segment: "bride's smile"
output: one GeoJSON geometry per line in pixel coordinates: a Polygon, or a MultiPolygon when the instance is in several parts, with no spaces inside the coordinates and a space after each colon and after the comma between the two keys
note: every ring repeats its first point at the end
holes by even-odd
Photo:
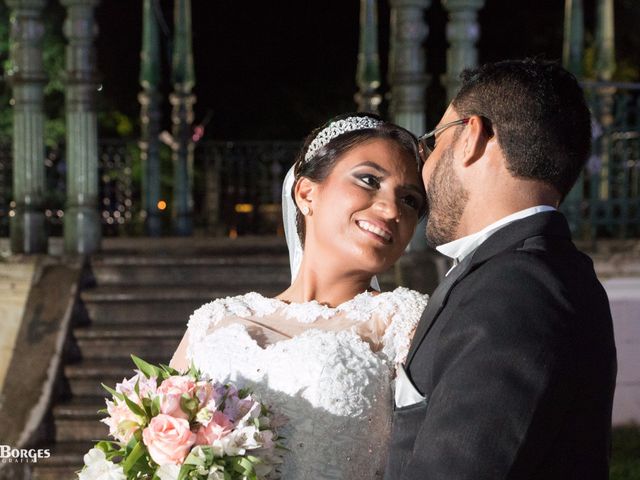
{"type": "Polygon", "coordinates": [[[392,234],[390,230],[387,226],[379,226],[370,221],[364,220],[357,220],[356,223],[362,230],[368,233],[373,235],[373,237],[385,243],[391,243],[393,239],[392,234]]]}

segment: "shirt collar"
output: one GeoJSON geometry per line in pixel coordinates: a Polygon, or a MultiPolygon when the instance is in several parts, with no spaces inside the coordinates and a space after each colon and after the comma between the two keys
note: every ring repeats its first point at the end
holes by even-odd
{"type": "Polygon", "coordinates": [[[489,225],[480,231],[445,244],[436,247],[437,251],[453,259],[455,265],[460,262],[468,255],[472,253],[488,238],[499,229],[514,221],[522,219],[538,213],[557,210],[550,206],[540,205],[516,212],[501,219],[489,225]]]}

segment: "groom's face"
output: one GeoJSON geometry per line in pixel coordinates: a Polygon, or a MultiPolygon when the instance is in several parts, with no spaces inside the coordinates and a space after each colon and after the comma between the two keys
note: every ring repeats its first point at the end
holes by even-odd
{"type": "MultiPolygon", "coordinates": [[[[447,243],[457,238],[457,233],[461,218],[468,200],[468,193],[455,169],[455,149],[460,131],[465,126],[454,126],[444,130],[437,135],[435,148],[427,159],[423,168],[422,175],[426,190],[428,203],[428,211],[426,232],[427,242],[433,247],[447,243]]],[[[459,115],[450,106],[438,125],[444,125],[459,119],[459,115]]]]}

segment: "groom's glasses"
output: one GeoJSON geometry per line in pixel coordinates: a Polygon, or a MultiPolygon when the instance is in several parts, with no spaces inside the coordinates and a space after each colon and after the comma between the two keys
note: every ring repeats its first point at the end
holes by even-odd
{"type": "Polygon", "coordinates": [[[423,163],[427,160],[428,156],[432,153],[435,147],[437,134],[452,126],[465,125],[469,122],[470,118],[463,118],[440,126],[425,134],[418,138],[419,150],[423,163]]]}

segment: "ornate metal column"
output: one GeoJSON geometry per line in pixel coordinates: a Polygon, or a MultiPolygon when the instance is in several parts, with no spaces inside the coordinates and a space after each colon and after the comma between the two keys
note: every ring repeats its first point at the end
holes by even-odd
{"type": "Polygon", "coordinates": [[[8,73],[13,91],[13,195],[15,207],[11,212],[10,231],[12,251],[16,253],[28,253],[47,252],[47,241],[43,208],[43,197],[45,186],[44,161],[45,157],[44,140],[43,90],[46,79],[43,67],[42,42],[44,26],[40,16],[47,0],[7,0],[7,4],[11,9],[11,47],[10,52],[11,68],[8,73]]]}
{"type": "MultiPolygon", "coordinates": [[[[431,5],[431,0],[390,0],[391,10],[390,55],[389,64],[390,102],[390,113],[392,121],[406,128],[415,134],[420,135],[426,131],[426,88],[430,78],[426,73],[426,58],[423,43],[426,39],[428,34],[428,27],[424,18],[424,12],[431,5]]],[[[425,231],[426,222],[422,221],[418,226],[408,249],[414,251],[426,250],[425,231]]]]}
{"type": "MultiPolygon", "coordinates": [[[[615,42],[614,9],[613,0],[597,0],[596,34],[596,76],[599,81],[611,81],[616,68],[615,55],[615,42]]],[[[604,86],[599,88],[600,104],[600,114],[598,119],[603,129],[603,134],[601,138],[601,169],[600,198],[605,199],[609,197],[610,171],[610,138],[609,133],[614,121],[614,98],[616,91],[615,86],[604,86]]]]}
{"type": "Polygon", "coordinates": [[[597,7],[596,42],[596,68],[598,80],[611,81],[616,68],[615,55],[615,38],[614,15],[614,7],[613,0],[598,0],[597,7]]]}
{"type": "Polygon", "coordinates": [[[98,212],[98,174],[97,121],[95,107],[95,94],[97,87],[93,41],[97,33],[97,27],[94,21],[93,12],[100,0],[60,0],[67,9],[67,15],[64,25],[64,33],[68,40],[66,51],[66,131],[67,195],[67,206],[64,219],[64,228],[65,250],[69,253],[89,254],[100,249],[101,224],[98,212]]]}
{"type": "Polygon", "coordinates": [[[358,106],[358,111],[365,112],[379,113],[379,106],[383,97],[377,91],[381,83],[380,66],[378,50],[378,37],[377,33],[378,23],[377,0],[360,0],[360,35],[358,59],[358,64],[356,76],[356,81],[359,88],[359,92],[355,94],[354,98],[358,106]]]}
{"type": "Polygon", "coordinates": [[[578,78],[582,78],[583,68],[584,34],[584,25],[583,0],[565,0],[564,38],[563,41],[563,64],[565,68],[573,73],[578,78]]]}
{"type": "Polygon", "coordinates": [[[484,0],[443,0],[443,4],[449,13],[449,21],[447,25],[447,37],[450,46],[447,51],[447,72],[442,81],[446,85],[448,101],[452,100],[460,88],[460,73],[466,68],[477,67],[478,59],[476,44],[480,34],[480,29],[477,20],[477,13],[484,5],[484,0]]]}
{"type": "MultiPolygon", "coordinates": [[[[563,66],[575,75],[578,79],[582,79],[583,73],[584,39],[584,13],[582,0],[565,0],[564,36],[563,41],[563,66]]],[[[582,213],[581,208],[583,193],[583,176],[581,175],[563,202],[563,210],[566,216],[572,231],[577,233],[580,227],[582,213]]]]}
{"type": "Polygon", "coordinates": [[[390,97],[390,111],[392,120],[396,123],[419,135],[425,131],[426,91],[429,78],[426,74],[425,57],[425,52],[422,45],[428,34],[428,27],[424,19],[424,11],[431,5],[431,0],[390,0],[391,10],[391,34],[389,67],[390,97]]]}
{"type": "Polygon", "coordinates": [[[191,0],[175,0],[174,20],[175,24],[174,33],[174,47],[172,63],[172,82],[174,86],[174,90],[170,97],[170,102],[172,106],[174,183],[173,188],[172,218],[174,234],[186,236],[192,234],[193,224],[192,214],[193,210],[192,186],[193,182],[193,151],[194,145],[191,138],[191,125],[193,121],[193,105],[197,99],[190,93],[195,83],[191,40],[191,0]]]}
{"type": "Polygon", "coordinates": [[[160,80],[160,46],[159,27],[155,9],[159,7],[157,0],[144,0],[143,13],[143,33],[141,57],[140,82],[143,90],[137,95],[141,106],[140,116],[141,122],[140,156],[143,167],[142,185],[143,199],[143,210],[146,216],[145,221],[147,234],[151,236],[160,236],[162,228],[158,204],[161,195],[160,188],[160,161],[159,154],[160,142],[159,138],[161,114],[158,87],[160,80]]]}

